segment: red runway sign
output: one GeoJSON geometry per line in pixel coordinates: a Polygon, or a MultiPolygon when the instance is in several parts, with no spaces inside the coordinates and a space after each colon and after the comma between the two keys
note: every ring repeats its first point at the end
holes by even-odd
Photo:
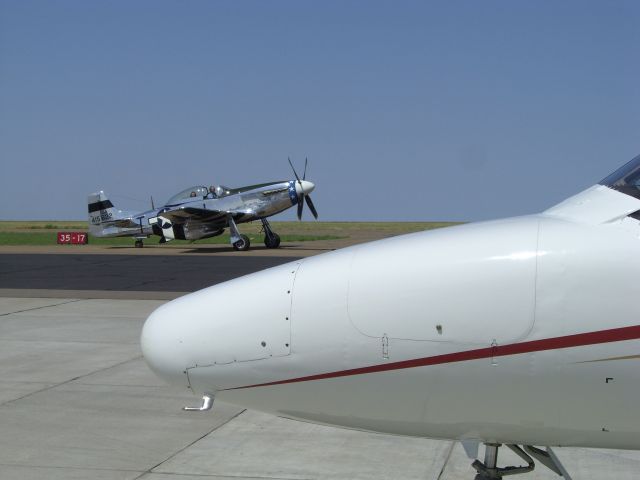
{"type": "Polygon", "coordinates": [[[88,244],[88,236],[86,232],[57,232],[57,244],[72,244],[76,245],[81,244],[88,244]]]}

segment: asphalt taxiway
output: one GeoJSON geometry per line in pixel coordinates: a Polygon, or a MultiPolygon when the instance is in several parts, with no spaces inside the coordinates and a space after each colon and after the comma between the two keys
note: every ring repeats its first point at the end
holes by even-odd
{"type": "MultiPolygon", "coordinates": [[[[257,256],[204,256],[96,254],[31,254],[27,253],[17,254],[0,253],[0,290],[22,290],[33,296],[51,296],[53,290],[59,297],[61,292],[68,296],[71,290],[76,297],[114,297],[115,292],[128,292],[128,298],[153,298],[169,299],[250,273],[292,261],[299,257],[257,256]]],[[[18,296],[19,292],[4,292],[18,296]]],[[[123,293],[114,298],[122,298],[123,293]]]]}
{"type": "MultiPolygon", "coordinates": [[[[131,279],[130,299],[122,299],[123,290],[107,290],[108,299],[92,297],[95,285],[88,276],[78,283],[66,283],[55,274],[62,260],[44,257],[21,260],[31,264],[32,270],[20,270],[20,261],[0,257],[0,272],[13,268],[0,293],[0,479],[196,480],[206,478],[219,480],[276,479],[399,479],[472,480],[474,473],[460,443],[372,434],[291,421],[217,402],[210,413],[181,412],[181,406],[197,404],[199,400],[184,390],[175,390],[153,375],[142,360],[139,344],[140,329],[147,315],[166,300],[150,299],[154,295],[171,293],[168,278],[147,284],[130,269],[124,280],[131,279]],[[59,286],[78,287],[78,297],[50,298],[59,286]],[[31,292],[32,298],[7,297],[10,292],[31,292]]],[[[575,479],[635,479],[640,468],[640,452],[562,448],[555,450],[575,479]]],[[[165,264],[166,258],[144,255],[157,261],[157,270],[136,258],[121,259],[111,254],[114,264],[96,254],[97,258],[76,260],[94,276],[114,276],[113,280],[97,279],[108,287],[118,283],[118,269],[133,265],[156,272],[168,265],[179,268],[181,264],[165,264]]],[[[223,264],[201,265],[204,271],[227,265],[234,275],[272,264],[259,259],[247,261],[243,266],[223,264]]],[[[525,480],[549,480],[559,478],[541,465],[532,473],[518,478],[525,480]]],[[[176,276],[195,275],[199,264],[189,263],[176,276]]],[[[507,449],[501,449],[501,462],[519,462],[507,449]]],[[[291,256],[269,260],[275,263],[292,260],[291,256]]],[[[227,277],[213,275],[207,279],[213,282],[227,277]]],[[[69,265],[77,261],[69,254],[69,265]]]]}

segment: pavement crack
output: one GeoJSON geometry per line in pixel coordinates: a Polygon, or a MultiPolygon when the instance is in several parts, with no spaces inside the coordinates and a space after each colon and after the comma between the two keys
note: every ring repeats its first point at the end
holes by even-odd
{"type": "Polygon", "coordinates": [[[67,466],[55,465],[49,465],[29,464],[5,462],[0,462],[0,466],[15,467],[27,469],[44,469],[67,470],[94,471],[118,472],[137,473],[141,470],[133,469],[113,468],[109,468],[94,466],[79,466],[71,465],[67,466]]]}
{"type": "Polygon", "coordinates": [[[43,388],[26,394],[17,398],[12,399],[2,403],[0,403],[0,407],[3,407],[32,396],[76,381],[107,370],[123,365],[132,361],[138,360],[142,358],[142,354],[137,356],[109,366],[92,371],[83,375],[77,376],[56,384],[47,386],[43,388]]]}
{"type": "MultiPolygon", "coordinates": [[[[138,343],[129,343],[117,341],[97,341],[75,340],[61,340],[51,339],[45,341],[49,342],[53,342],[61,344],[75,344],[98,345],[138,345],[138,343]]],[[[42,343],[43,341],[39,339],[21,338],[5,338],[0,340],[0,342],[22,342],[27,343],[31,342],[38,343],[42,343]]]]}
{"type": "Polygon", "coordinates": [[[253,476],[249,477],[242,475],[230,475],[224,474],[222,475],[216,474],[186,473],[172,472],[154,472],[153,475],[164,475],[174,477],[172,476],[196,477],[216,479],[217,478],[246,480],[311,480],[310,478],[302,477],[283,477],[261,476],[253,476]]]}
{"type": "Polygon", "coordinates": [[[214,427],[213,428],[172,454],[165,459],[150,468],[134,479],[132,480],[137,480],[141,478],[145,475],[154,473],[153,470],[159,467],[176,456],[195,444],[215,431],[224,426],[244,413],[247,409],[244,409],[239,412],[221,424],[214,427]]]}
{"type": "Polygon", "coordinates": [[[7,316],[15,314],[20,313],[38,310],[64,305],[72,303],[78,303],[76,302],[86,301],[83,299],[74,299],[62,302],[44,306],[34,307],[26,309],[5,313],[0,314],[0,316],[7,316]]]}
{"type": "Polygon", "coordinates": [[[437,478],[437,480],[441,480],[443,477],[446,468],[451,458],[455,445],[457,442],[453,441],[450,445],[444,462],[441,470],[437,478]]]}

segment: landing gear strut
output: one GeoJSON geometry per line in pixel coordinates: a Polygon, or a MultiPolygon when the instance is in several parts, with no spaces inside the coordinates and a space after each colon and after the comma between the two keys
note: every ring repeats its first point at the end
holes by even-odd
{"type": "Polygon", "coordinates": [[[241,251],[246,251],[249,249],[250,245],[250,240],[248,236],[243,234],[241,234],[239,240],[233,243],[232,247],[236,250],[241,251]]]}
{"type": "Polygon", "coordinates": [[[527,466],[517,466],[497,467],[498,450],[501,444],[485,444],[485,456],[484,463],[476,459],[471,466],[478,472],[474,480],[499,480],[506,476],[527,473],[533,471],[535,467],[534,458],[558,475],[563,477],[567,480],[571,480],[571,478],[553,451],[547,447],[546,451],[532,446],[525,445],[522,447],[515,445],[507,444],[506,446],[527,463],[527,466]]]}
{"type": "Polygon", "coordinates": [[[230,233],[230,241],[234,249],[238,251],[245,251],[249,249],[250,245],[250,240],[248,236],[240,233],[239,232],[236,224],[231,214],[227,215],[227,220],[229,225],[230,233]]]}
{"type": "Polygon", "coordinates": [[[271,227],[269,223],[266,218],[262,218],[263,232],[264,230],[265,235],[264,239],[264,243],[267,248],[278,248],[280,245],[280,239],[279,235],[272,231],[271,227]]]}

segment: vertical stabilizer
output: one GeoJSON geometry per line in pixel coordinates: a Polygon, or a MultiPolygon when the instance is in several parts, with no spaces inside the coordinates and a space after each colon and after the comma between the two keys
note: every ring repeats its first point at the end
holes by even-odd
{"type": "Polygon", "coordinates": [[[134,236],[143,238],[152,233],[149,225],[146,229],[143,226],[143,219],[146,218],[144,212],[140,213],[119,210],[115,208],[113,204],[102,190],[88,195],[88,215],[89,231],[93,236],[102,237],[134,236]]]}
{"type": "Polygon", "coordinates": [[[115,209],[112,203],[103,191],[93,193],[88,196],[88,213],[89,229],[90,233],[96,236],[102,236],[104,230],[105,224],[112,224],[113,221],[119,218],[119,211],[115,209]]]}

